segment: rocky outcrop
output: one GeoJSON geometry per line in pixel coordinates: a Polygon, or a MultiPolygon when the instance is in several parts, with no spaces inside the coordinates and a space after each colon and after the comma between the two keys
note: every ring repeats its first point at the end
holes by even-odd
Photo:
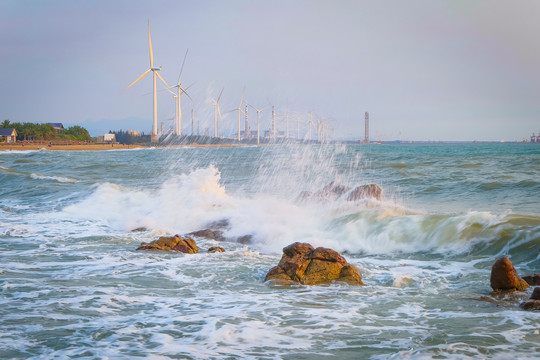
{"type": "Polygon", "coordinates": [[[524,276],[521,278],[526,281],[530,286],[539,286],[540,284],[540,274],[536,274],[532,275],[524,276]]]}
{"type": "Polygon", "coordinates": [[[191,236],[203,238],[219,241],[223,241],[226,239],[223,235],[223,231],[221,230],[203,229],[205,230],[201,230],[193,232],[188,234],[188,236],[191,236]]]}
{"type": "Polygon", "coordinates": [[[520,304],[520,307],[525,310],[540,310],[540,287],[536,287],[533,291],[530,300],[524,302],[520,304]]]}
{"type": "Polygon", "coordinates": [[[225,249],[221,247],[215,246],[214,247],[210,247],[207,252],[210,253],[225,252],[225,249]]]}
{"type": "Polygon", "coordinates": [[[504,257],[497,260],[492,267],[491,276],[491,286],[494,291],[522,291],[529,287],[526,281],[519,277],[519,276],[513,265],[508,257],[504,257]]]}
{"type": "Polygon", "coordinates": [[[354,265],[350,265],[340,254],[331,249],[321,247],[314,249],[310,244],[297,242],[288,246],[283,249],[283,255],[278,265],[270,270],[266,276],[265,281],[274,280],[281,280],[297,282],[307,285],[311,285],[329,283],[333,281],[343,281],[353,285],[363,285],[360,272],[354,265]]]}
{"type": "Polygon", "coordinates": [[[346,201],[355,201],[363,199],[367,199],[371,198],[372,199],[381,200],[382,192],[382,188],[375,184],[366,185],[360,186],[351,191],[347,197],[346,201]]]}
{"type": "Polygon", "coordinates": [[[198,253],[198,248],[194,240],[189,238],[184,238],[178,235],[168,237],[162,237],[150,243],[142,243],[140,247],[135,250],[152,250],[175,251],[190,254],[198,253]]]}
{"type": "MultiPolygon", "coordinates": [[[[349,187],[342,185],[335,181],[333,181],[322,189],[313,193],[309,191],[302,191],[296,199],[300,202],[310,200],[323,201],[336,200],[351,190],[349,187]]],[[[347,201],[355,201],[365,199],[372,199],[381,200],[382,196],[382,188],[375,184],[358,186],[349,193],[346,198],[347,201]]]]}

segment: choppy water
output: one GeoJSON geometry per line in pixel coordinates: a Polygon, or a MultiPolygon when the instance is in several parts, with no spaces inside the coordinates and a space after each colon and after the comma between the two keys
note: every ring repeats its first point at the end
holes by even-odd
{"type": "Polygon", "coordinates": [[[540,312],[522,312],[516,305],[531,292],[501,300],[503,307],[472,299],[490,294],[489,278],[491,266],[499,256],[509,255],[521,276],[540,271],[540,146],[529,144],[465,144],[459,145],[277,146],[211,149],[197,148],[88,152],[0,152],[0,358],[194,358],[312,359],[460,358],[531,359],[540,357],[540,312]],[[263,283],[266,272],[280,260],[282,247],[296,241],[336,249],[361,270],[366,287],[353,287],[338,283],[321,286],[279,286],[263,283]],[[227,253],[190,255],[134,251],[141,242],[148,242],[164,234],[185,234],[222,219],[230,221],[229,238],[252,234],[251,244],[196,239],[202,250],[217,244],[227,249],[227,253]],[[384,189],[384,200],[295,202],[301,190],[315,191],[334,180],[351,187],[375,182],[384,189]],[[147,227],[147,232],[132,232],[136,227],[147,227]]]}

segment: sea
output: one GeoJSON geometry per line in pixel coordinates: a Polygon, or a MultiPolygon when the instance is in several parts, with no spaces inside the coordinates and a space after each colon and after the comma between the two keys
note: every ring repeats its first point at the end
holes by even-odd
{"type": "Polygon", "coordinates": [[[531,296],[532,288],[522,293],[491,295],[490,270],[497,258],[508,256],[521,276],[540,273],[540,146],[534,143],[463,144],[333,144],[275,145],[215,148],[153,148],[100,151],[0,151],[0,359],[536,359],[540,358],[540,312],[521,310],[518,304],[531,296]],[[279,262],[284,247],[297,241],[334,249],[360,269],[365,287],[338,282],[312,286],[264,282],[266,273],[279,262]],[[200,250],[198,254],[135,250],[142,244],[163,236],[180,235],[207,228],[212,223],[225,223],[224,242],[194,237],[200,250]],[[383,198],[346,201],[347,193],[337,198],[299,201],[301,191],[316,192],[333,181],[349,188],[375,183],[383,189],[383,198]],[[210,246],[223,246],[225,253],[207,253],[210,246]]]}

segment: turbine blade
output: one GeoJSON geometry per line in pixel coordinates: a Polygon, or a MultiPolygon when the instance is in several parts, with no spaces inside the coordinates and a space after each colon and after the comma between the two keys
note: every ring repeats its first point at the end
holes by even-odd
{"type": "Polygon", "coordinates": [[[160,72],[156,72],[156,74],[166,86],[168,90],[170,87],[159,73],[160,72]]]}
{"type": "Polygon", "coordinates": [[[187,90],[191,85],[189,86],[185,89],[180,86],[179,87],[180,91],[181,89],[180,95],[185,94],[192,102],[193,100],[189,95],[187,92],[187,90]]]}
{"type": "Polygon", "coordinates": [[[220,94],[216,103],[219,103],[221,97],[224,90],[224,88],[223,88],[220,94]]]}
{"type": "Polygon", "coordinates": [[[126,88],[120,93],[123,93],[125,91],[140,80],[141,79],[151,71],[151,69],[149,69],[146,71],[138,78],[126,88]]]}
{"type": "Polygon", "coordinates": [[[149,43],[150,61],[150,67],[153,68],[153,53],[151,39],[149,23],[149,19],[148,21],[148,33],[149,43]]]}
{"type": "Polygon", "coordinates": [[[185,62],[189,49],[187,49],[182,63],[181,70],[179,75],[178,82],[177,84],[180,85],[181,81],[181,74],[182,76],[183,69],[185,62]]]}

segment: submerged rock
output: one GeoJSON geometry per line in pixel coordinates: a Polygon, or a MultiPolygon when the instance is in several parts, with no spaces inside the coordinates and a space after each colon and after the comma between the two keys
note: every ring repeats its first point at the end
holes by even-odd
{"type": "Polygon", "coordinates": [[[540,310],[540,287],[536,287],[533,291],[530,300],[520,303],[520,307],[525,310],[540,310]]]}
{"type": "Polygon", "coordinates": [[[494,291],[522,291],[529,287],[526,281],[519,277],[519,276],[513,265],[508,257],[504,257],[497,260],[492,267],[490,283],[494,291]]]}
{"type": "Polygon", "coordinates": [[[530,286],[536,286],[540,285],[540,274],[536,274],[532,275],[524,276],[521,278],[526,281],[530,286]]]}
{"type": "Polygon", "coordinates": [[[297,282],[307,285],[311,285],[327,283],[334,281],[344,281],[351,285],[364,285],[361,279],[361,275],[357,267],[351,265],[338,253],[331,249],[321,247],[314,249],[310,244],[297,242],[288,246],[283,249],[283,255],[278,265],[270,270],[266,276],[265,281],[274,280],[281,280],[297,282]]]}
{"type": "Polygon", "coordinates": [[[135,250],[154,250],[171,251],[175,251],[189,254],[193,254],[198,253],[198,248],[194,240],[189,238],[184,238],[178,235],[168,237],[162,237],[150,243],[142,243],[140,247],[135,250]]]}
{"type": "Polygon", "coordinates": [[[382,194],[382,188],[375,184],[366,185],[360,186],[351,191],[347,197],[346,201],[354,201],[364,199],[372,198],[380,201],[382,194]]]}
{"type": "Polygon", "coordinates": [[[224,252],[225,252],[225,249],[221,247],[215,246],[214,247],[210,247],[207,252],[209,253],[224,252]]]}

